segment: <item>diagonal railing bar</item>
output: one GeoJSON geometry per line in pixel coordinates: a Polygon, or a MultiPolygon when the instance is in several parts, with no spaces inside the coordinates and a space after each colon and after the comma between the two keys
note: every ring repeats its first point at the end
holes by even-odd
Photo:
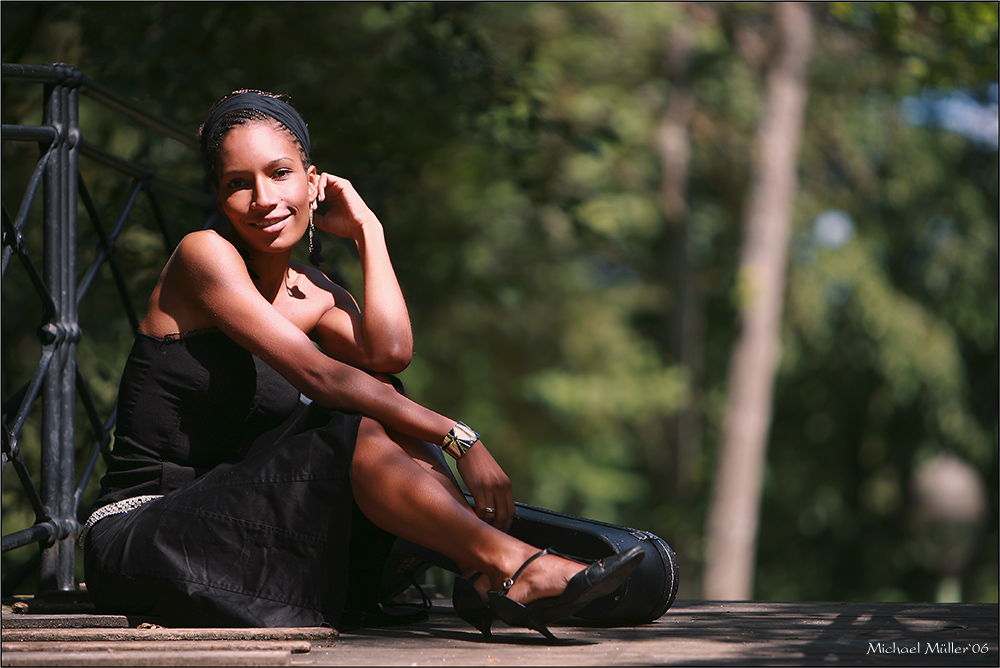
{"type": "MultiPolygon", "coordinates": [[[[36,487],[21,457],[18,442],[15,435],[7,429],[5,424],[3,435],[3,459],[4,469],[9,461],[12,464],[28,496],[29,502],[37,520],[45,518],[46,513],[36,487]]],[[[26,385],[10,399],[9,404],[18,404],[23,402],[23,394],[28,390],[26,385]]],[[[4,422],[6,422],[7,405],[4,409],[4,422]]]]}
{"type": "Polygon", "coordinates": [[[28,185],[16,218],[16,226],[18,230],[22,229],[28,210],[41,183],[45,168],[57,145],[59,134],[54,128],[34,126],[19,126],[3,125],[3,139],[36,142],[42,145],[48,145],[38,160],[28,185]]]}
{"type": "Polygon", "coordinates": [[[127,201],[114,227],[108,240],[110,243],[100,250],[85,276],[77,288],[77,300],[78,304],[82,301],[94,278],[106,259],[110,257],[116,241],[121,233],[134,206],[139,194],[145,187],[145,181],[134,181],[129,193],[127,201]]]}
{"type": "MultiPolygon", "coordinates": [[[[77,518],[87,486],[102,454],[108,454],[117,410],[111,407],[105,420],[77,362],[77,343],[81,337],[79,310],[86,296],[94,291],[101,266],[107,264],[132,330],[138,330],[138,321],[120,260],[115,257],[120,236],[133,218],[140,193],[145,192],[152,212],[151,218],[169,254],[173,243],[158,197],[167,196],[202,209],[215,208],[213,196],[163,177],[150,166],[137,164],[82,139],[79,129],[79,97],[83,95],[149,129],[197,150],[198,143],[192,134],[149,113],[136,102],[122,98],[68,65],[2,65],[3,81],[44,85],[42,125],[2,125],[3,140],[38,142],[41,155],[31,173],[15,218],[3,207],[3,276],[15,254],[42,302],[44,315],[37,334],[43,350],[31,380],[4,402],[2,465],[13,464],[37,519],[31,527],[3,536],[2,551],[42,542],[37,565],[40,570],[39,591],[73,588],[74,538],[80,526],[77,518]],[[80,156],[132,179],[124,206],[110,231],[106,229],[77,165],[80,156]],[[41,404],[40,444],[41,458],[40,484],[38,488],[21,454],[21,433],[36,402],[41,404]],[[42,273],[38,270],[26,246],[23,231],[39,189],[44,193],[42,209],[43,228],[42,273]],[[96,236],[96,252],[82,278],[76,273],[78,208],[87,211],[96,236]],[[77,445],[75,412],[78,401],[82,405],[92,433],[80,447],[80,455],[86,458],[80,474],[76,474],[77,445]]],[[[3,580],[5,593],[26,575],[32,559],[23,567],[16,567],[3,580]]]]}
{"type": "MultiPolygon", "coordinates": [[[[166,248],[174,248],[175,244],[169,231],[165,223],[164,217],[160,208],[158,199],[155,192],[151,189],[147,189],[146,192],[148,201],[154,218],[161,233],[166,248]]],[[[211,206],[215,203],[211,204],[207,204],[204,206],[211,206]]]]}
{"type": "MultiPolygon", "coordinates": [[[[0,277],[6,274],[7,265],[11,255],[17,247],[23,248],[23,241],[22,230],[29,211],[42,180],[50,157],[55,149],[55,137],[52,136],[49,148],[43,154],[37,163],[27,186],[16,217],[13,222],[9,242],[5,231],[3,262],[0,277]]],[[[4,126],[4,138],[6,138],[8,126],[4,126]]],[[[26,128],[28,129],[51,130],[51,128],[26,128]]]]}
{"type": "Polygon", "coordinates": [[[3,212],[3,221],[5,242],[9,238],[14,240],[10,247],[12,252],[18,256],[33,286],[41,299],[43,308],[43,322],[49,322],[56,312],[56,307],[40,273],[37,267],[25,248],[22,234],[15,229],[5,206],[3,212]]]}
{"type": "Polygon", "coordinates": [[[3,426],[2,435],[2,454],[0,454],[0,459],[4,471],[8,461],[12,460],[17,451],[18,446],[15,432],[7,427],[8,421],[8,416],[17,408],[21,407],[28,389],[28,385],[24,385],[5,400],[2,406],[2,422],[3,426]]]}
{"type": "MultiPolygon", "coordinates": [[[[11,460],[12,465],[27,493],[30,504],[35,515],[35,524],[50,521],[50,519],[39,494],[35,486],[27,467],[20,456],[18,449],[15,447],[9,456],[11,460]]],[[[15,536],[26,533],[22,531],[10,535],[15,536]]]]}
{"type": "MultiPolygon", "coordinates": [[[[5,432],[4,445],[4,459],[11,463],[25,491],[35,517],[35,526],[49,524],[51,520],[31,475],[21,456],[16,439],[8,440],[5,432]]],[[[5,552],[9,546],[18,546],[36,541],[33,536],[38,535],[33,527],[2,537],[5,552]]]]}
{"type": "Polygon", "coordinates": [[[133,331],[138,331],[139,321],[134,307],[128,294],[128,290],[117,259],[114,254],[114,250],[116,239],[110,240],[104,228],[99,214],[86,186],[84,179],[79,176],[78,193],[98,238],[99,254],[95,264],[102,258],[110,268],[115,286],[121,300],[131,327],[133,331]]]}
{"type": "Polygon", "coordinates": [[[74,498],[74,511],[78,513],[85,490],[98,460],[101,455],[108,455],[111,440],[110,433],[116,419],[117,409],[112,409],[111,414],[106,422],[102,422],[97,408],[83,376],[78,367],[76,381],[78,395],[82,402],[92,429],[90,452],[87,463],[79,478],[74,498]]]}
{"type": "Polygon", "coordinates": [[[5,204],[0,203],[0,212],[2,212],[2,222],[4,229],[2,236],[3,255],[1,276],[6,275],[6,269],[9,258],[15,253],[18,248],[23,249],[25,241],[22,233],[15,228],[13,221],[5,204]]]}
{"type": "Polygon", "coordinates": [[[42,388],[44,380],[54,356],[54,349],[43,350],[35,372],[31,380],[16,393],[13,397],[23,396],[13,424],[9,428],[4,424],[4,437],[16,438],[23,426],[29,412],[42,388]]]}

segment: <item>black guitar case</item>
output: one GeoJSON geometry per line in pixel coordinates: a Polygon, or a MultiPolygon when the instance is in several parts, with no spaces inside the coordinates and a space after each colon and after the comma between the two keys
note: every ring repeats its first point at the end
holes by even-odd
{"type": "Polygon", "coordinates": [[[678,588],[678,566],[675,553],[664,540],[649,532],[559,513],[545,509],[518,503],[510,534],[539,548],[550,547],[560,552],[587,559],[600,559],[639,546],[644,550],[645,555],[639,567],[617,591],[596,600],[577,613],[578,617],[606,625],[631,625],[651,622],[663,615],[674,602],[678,588]]]}
{"type": "MultiPolygon", "coordinates": [[[[564,514],[516,502],[516,515],[510,531],[512,536],[541,549],[548,548],[576,557],[595,560],[627,550],[638,544],[646,553],[639,567],[618,590],[593,601],[575,616],[600,626],[621,626],[641,624],[656,620],[668,610],[675,600],[679,581],[676,554],[664,540],[649,532],[564,514]]],[[[418,573],[433,565],[457,572],[455,564],[442,555],[398,538],[388,562],[387,577],[383,582],[383,594],[390,595],[399,588],[400,573],[418,573]]]]}

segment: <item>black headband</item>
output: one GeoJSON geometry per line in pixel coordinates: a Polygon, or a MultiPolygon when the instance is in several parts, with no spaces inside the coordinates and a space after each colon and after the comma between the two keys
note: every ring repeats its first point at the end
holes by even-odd
{"type": "Polygon", "coordinates": [[[278,121],[291,131],[301,143],[307,157],[310,155],[311,148],[308,127],[301,115],[289,104],[277,98],[253,92],[244,92],[228,98],[219,103],[211,112],[202,129],[202,145],[203,151],[210,140],[215,125],[227,114],[236,110],[252,109],[262,112],[278,121]]]}

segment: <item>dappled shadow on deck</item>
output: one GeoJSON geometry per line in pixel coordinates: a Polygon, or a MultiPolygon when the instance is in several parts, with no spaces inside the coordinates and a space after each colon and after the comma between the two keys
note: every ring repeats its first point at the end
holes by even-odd
{"type": "Polygon", "coordinates": [[[392,658],[390,647],[405,648],[412,662],[421,666],[424,653],[436,655],[439,666],[452,648],[476,665],[722,665],[998,665],[997,605],[964,605],[869,603],[814,603],[680,602],[653,624],[630,627],[567,626],[552,628],[560,643],[552,645],[536,632],[496,624],[492,639],[487,639],[448,612],[433,614],[428,622],[406,628],[362,630],[344,634],[341,645],[357,643],[385,658],[392,658]],[[473,646],[490,655],[476,656],[473,646]]]}

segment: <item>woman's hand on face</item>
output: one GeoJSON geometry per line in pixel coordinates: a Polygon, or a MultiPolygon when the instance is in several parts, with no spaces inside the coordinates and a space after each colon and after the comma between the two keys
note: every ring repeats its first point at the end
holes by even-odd
{"type": "Polygon", "coordinates": [[[326,214],[314,214],[314,223],[319,230],[342,237],[355,239],[360,235],[364,225],[371,223],[378,223],[378,219],[365,203],[349,181],[325,172],[319,176],[317,197],[313,200],[312,207],[315,212],[320,202],[325,202],[329,205],[326,214]]]}
{"type": "Polygon", "coordinates": [[[508,532],[514,518],[515,508],[510,479],[481,442],[478,442],[457,460],[457,467],[462,478],[475,500],[475,512],[479,518],[504,532],[508,532]],[[490,508],[495,512],[487,512],[490,508]]]}

